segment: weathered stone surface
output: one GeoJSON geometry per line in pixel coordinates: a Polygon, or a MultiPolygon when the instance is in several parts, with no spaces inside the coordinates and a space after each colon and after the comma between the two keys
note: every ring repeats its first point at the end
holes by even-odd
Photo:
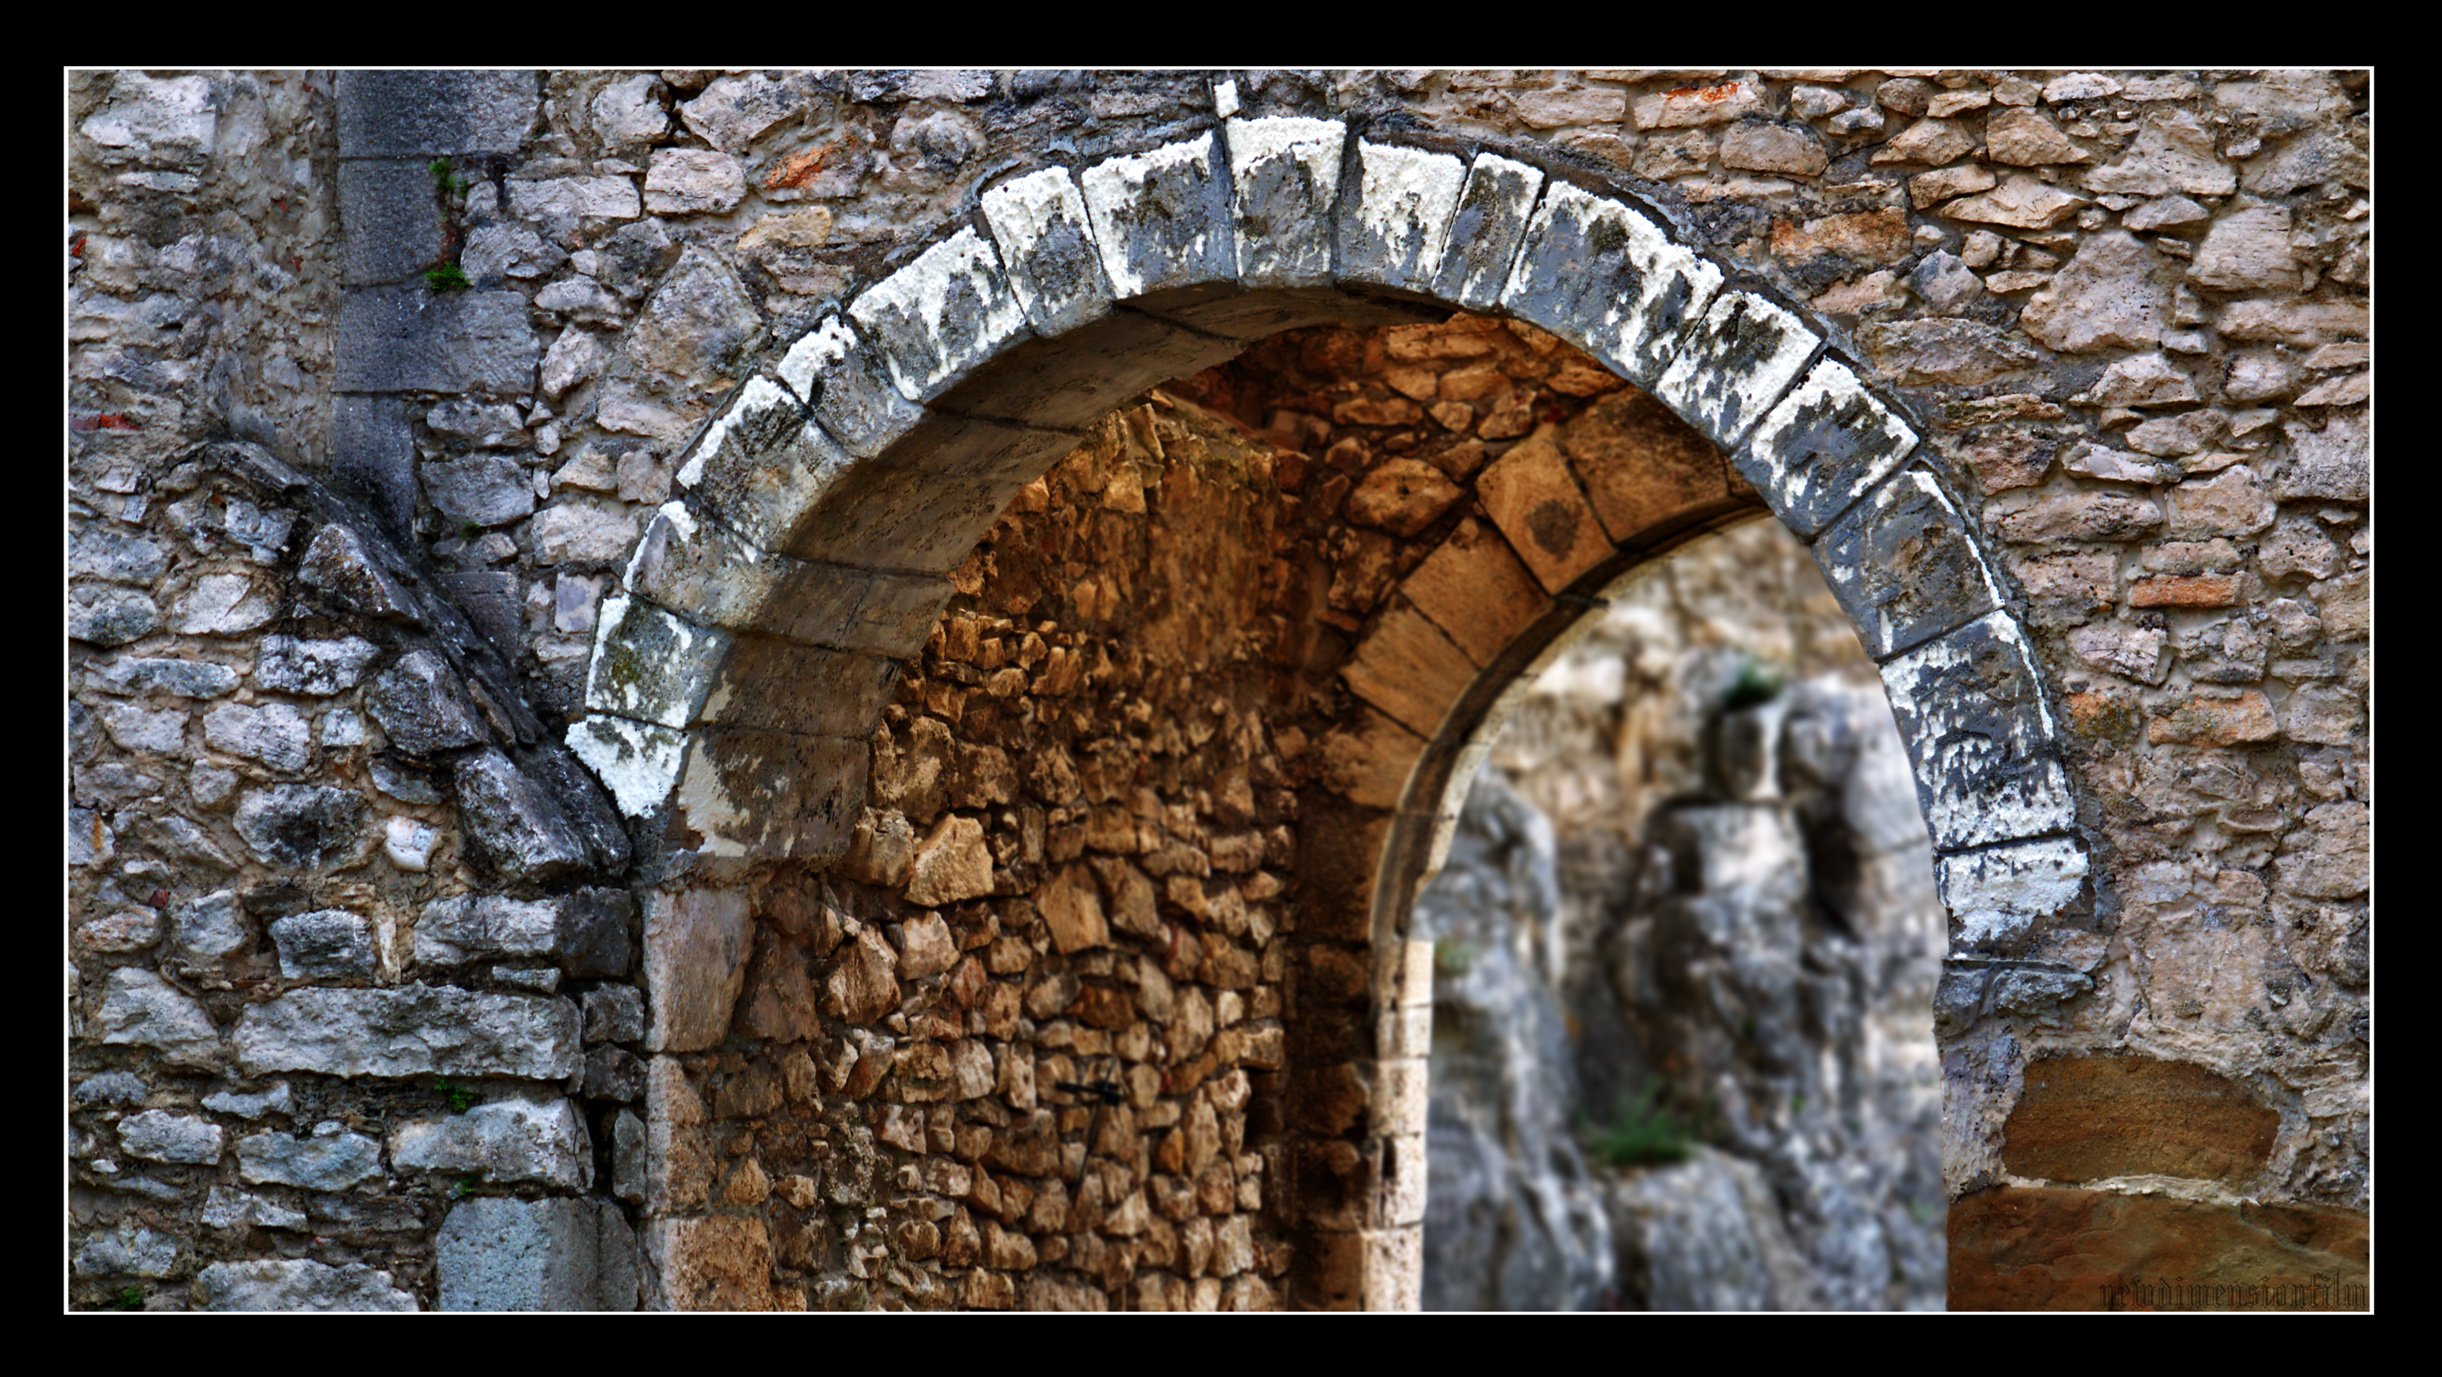
{"type": "Polygon", "coordinates": [[[2236,189],[2236,173],[2220,159],[2209,134],[2189,111],[2174,109],[2148,114],[2133,142],[2121,156],[2084,174],[2083,183],[2090,191],[2152,197],[2177,193],[2207,196],[2226,196],[2236,189]]]}
{"type": "Polygon", "coordinates": [[[347,910],[325,909],[290,915],[268,924],[268,931],[278,951],[282,974],[291,979],[348,979],[372,976],[379,966],[374,926],[365,916],[347,910]]]}
{"type": "Polygon", "coordinates": [[[285,1185],[320,1192],[342,1191],[381,1173],[380,1145],[376,1139],[347,1131],[334,1122],[318,1126],[310,1137],[295,1137],[283,1132],[260,1133],[239,1139],[234,1146],[241,1178],[249,1183],[285,1185]]]}
{"type": "Polygon", "coordinates": [[[1518,250],[1528,233],[1530,217],[1545,179],[1542,170],[1489,153],[1479,153],[1469,165],[1450,224],[1438,271],[1433,280],[1434,295],[1468,309],[1483,310],[1502,302],[1518,250]]]}
{"type": "Polygon", "coordinates": [[[393,747],[415,756],[425,756],[481,743],[488,734],[460,686],[458,673],[431,651],[416,650],[401,658],[373,681],[363,699],[367,711],[382,728],[393,747]]]}
{"type": "Polygon", "coordinates": [[[459,757],[453,767],[453,780],[466,839],[473,851],[502,876],[516,882],[545,883],[569,876],[590,861],[585,845],[546,788],[499,751],[488,749],[459,757]]]}
{"type": "Polygon", "coordinates": [[[1140,153],[1107,158],[1084,169],[1080,181],[1098,254],[1115,298],[1125,300],[1161,290],[1235,279],[1237,262],[1229,182],[1216,133],[1140,153]]]}
{"type": "Polygon", "coordinates": [[[951,814],[942,818],[927,837],[916,845],[905,893],[911,903],[929,906],[945,905],[989,894],[993,887],[993,867],[981,824],[971,818],[951,814]]]}
{"type": "Polygon", "coordinates": [[[1026,331],[1024,310],[1003,274],[990,242],[974,229],[964,227],[858,297],[849,311],[863,337],[877,350],[901,392],[914,401],[930,401],[1026,331]]]}
{"type": "Polygon", "coordinates": [[[1731,458],[1738,471],[1763,494],[1777,515],[1799,535],[1811,537],[1905,460],[1916,444],[1916,434],[1862,387],[1847,367],[1825,359],[1775,407],[1731,458]]]}
{"type": "Polygon", "coordinates": [[[2020,316],[2020,325],[2032,339],[2052,349],[2074,353],[2110,348],[2148,349],[2159,342],[2169,314],[2168,292],[2153,277],[2155,256],[2133,235],[2110,231],[2085,240],[2069,263],[2032,297],[2020,316]]]}
{"type": "Polygon", "coordinates": [[[1557,593],[1610,555],[1610,544],[1602,524],[1548,430],[1516,446],[1477,478],[1477,491],[1490,516],[1547,590],[1557,593]]]}
{"type": "Polygon", "coordinates": [[[1233,190],[1238,275],[1250,287],[1293,287],[1321,285],[1331,281],[1333,211],[1337,200],[1347,128],[1342,121],[1289,116],[1229,120],[1224,126],[1233,190]]]}
{"type": "Polygon", "coordinates": [[[421,1309],[413,1296],[395,1285],[391,1274],[359,1263],[335,1266],[310,1260],[266,1260],[213,1263],[199,1273],[204,1310],[317,1312],[340,1311],[414,1311],[421,1309]]]}
{"type": "Polygon", "coordinates": [[[278,635],[263,638],[252,674],[257,684],[269,690],[313,696],[332,696],[355,686],[365,669],[379,654],[377,647],[360,638],[313,639],[278,635]]]}
{"type": "Polygon", "coordinates": [[[714,1045],[727,1033],[732,1012],[744,983],[751,930],[747,896],[740,890],[691,887],[674,892],[656,891],[648,897],[644,915],[644,971],[651,1016],[649,1046],[656,1051],[690,1051],[714,1045]]]}
{"type": "Polygon", "coordinates": [[[2362,1212],[2315,1206],[2217,1203],[2055,1188],[2000,1187],[1969,1194],[1950,1204],[1950,1307],[1955,1310],[2350,1310],[2370,1308],[2368,1221],[2362,1212]]]}
{"type": "Polygon", "coordinates": [[[119,1136],[122,1147],[131,1157],[162,1162],[208,1165],[219,1161],[223,1144],[223,1130],[208,1119],[155,1110],[131,1115],[119,1122],[119,1136]]]}
{"type": "Polygon", "coordinates": [[[420,284],[349,292],[341,308],[336,385],[351,392],[523,393],[533,388],[540,349],[529,323],[526,296],[514,290],[473,290],[436,296],[420,284]]]}
{"type": "Polygon", "coordinates": [[[103,997],[93,1017],[99,1041],[105,1045],[122,1045],[151,1048],[171,1065],[210,1066],[220,1059],[220,1035],[211,1017],[199,1002],[149,971],[124,966],[111,972],[103,986],[103,997]]]}
{"type": "Polygon", "coordinates": [[[436,1241],[440,1309],[464,1311],[622,1311],[636,1309],[638,1301],[638,1255],[634,1234],[621,1211],[608,1201],[483,1198],[453,1204],[436,1241]]]}
{"type": "Polygon", "coordinates": [[[2074,818],[2067,778],[2052,749],[2053,726],[2021,633],[2006,612],[1996,612],[1886,663],[1881,672],[1917,771],[1920,798],[1937,849],[1943,851],[2065,830],[2074,818]]]}
{"type": "Polygon", "coordinates": [[[502,1099],[479,1104],[460,1115],[407,1121],[392,1128],[388,1147],[391,1163],[398,1169],[436,1171],[459,1177],[502,1183],[533,1182],[569,1191],[581,1191],[590,1186],[593,1166],[591,1145],[583,1120],[572,1100],[502,1099]]]}
{"type": "Polygon", "coordinates": [[[1748,292],[1723,293],[1693,328],[1657,385],[1656,394],[1724,448],[1736,448],[1796,378],[1821,341],[1792,314],[1748,292]]]}
{"type": "Polygon", "coordinates": [[[2026,1067],[2023,1095],[2004,1128],[2003,1165],[2023,1177],[2078,1183],[2113,1177],[2157,1175],[2219,1180],[2242,1186],[2267,1164],[2280,1125],[2280,1115],[2239,1084],[2201,1065],[2145,1056],[2046,1057],[2026,1067]]]}
{"type": "Polygon", "coordinates": [[[2001,598],[1987,563],[1960,514],[1927,472],[1913,467],[1892,477],[1823,533],[1813,549],[1828,584],[1856,624],[1869,654],[1881,660],[1999,608],[2001,598]]]}
{"type": "Polygon", "coordinates": [[[560,1079],[574,1072],[578,1058],[580,1022],[577,1005],[569,1000],[525,995],[488,994],[448,987],[417,984],[394,989],[301,989],[247,1008],[232,1037],[239,1061],[248,1074],[282,1071],[308,1071],[339,1076],[495,1075],[544,1080],[560,1079]]]}
{"type": "Polygon", "coordinates": [[[1084,198],[1070,172],[1056,166],[1013,178],[987,190],[981,198],[981,211],[995,241],[1011,287],[1032,328],[1045,338],[1061,334],[1108,314],[1112,287],[1103,269],[1084,198]]]}
{"type": "Polygon", "coordinates": [[[1538,205],[1501,303],[1506,310],[1584,348],[1632,383],[1646,386],[1658,378],[1679,345],[1682,330],[1701,316],[1721,281],[1720,270],[1670,241],[1647,217],[1622,203],[1600,198],[1569,184],[1555,184],[1538,205]]]}
{"type": "Polygon", "coordinates": [[[1343,278],[1402,290],[1428,291],[1439,273],[1468,172],[1466,162],[1453,155],[1359,139],[1356,163],[1357,179],[1342,200],[1338,218],[1338,260],[1343,278]]]}
{"type": "Polygon", "coordinates": [[[469,153],[513,153],[520,147],[535,118],[540,101],[538,74],[528,70],[352,70],[339,73],[339,147],[342,157],[417,157],[469,153]]]}

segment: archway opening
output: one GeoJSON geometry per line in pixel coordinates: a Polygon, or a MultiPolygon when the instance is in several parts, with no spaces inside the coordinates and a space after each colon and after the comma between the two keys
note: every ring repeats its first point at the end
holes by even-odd
{"type": "Polygon", "coordinates": [[[1431,944],[1408,939],[1411,901],[1440,860],[1492,716],[1616,578],[1765,509],[1812,542],[1895,707],[1949,900],[1976,948],[1958,983],[1964,1018],[1985,1002],[1986,962],[2047,965],[2059,919],[2085,918],[2085,866],[2043,689],[1978,543],[1898,416],[1800,318],[1673,243],[1644,210],[1517,162],[1347,141],[1339,123],[1283,117],[998,184],[966,222],[797,340],[699,435],[601,617],[573,748],[665,845],[647,868],[647,1257],[672,1303],[1415,1307],[1425,1207],[1431,944]],[[1380,377],[1276,408],[1198,382],[1139,406],[1129,399],[1320,323],[1394,327],[1354,356],[1380,377]],[[1207,555],[1115,579],[1154,547],[1116,522],[1169,479],[1163,413],[1187,416],[1179,448],[1222,456],[1199,483],[1261,499],[1205,512],[1178,534],[1207,555]],[[1016,730],[1066,722],[1071,759],[980,749],[974,731],[996,720],[1016,730]],[[919,820],[876,799],[963,779],[983,790],[919,820]],[[1090,509],[1093,521],[1029,542],[1002,517],[1090,509]],[[1067,486],[1054,465],[1100,445],[1129,457],[1067,486]],[[1476,359],[1477,399],[1442,395],[1447,369],[1390,366],[1476,359]],[[1147,663],[1138,631],[1167,618],[1177,663],[1147,663]],[[1031,572],[1005,609],[981,604],[1003,564],[1031,572]],[[838,891],[863,868],[891,897],[864,909],[838,891]],[[1047,1066],[1035,1021],[1074,1056],[1047,1066]],[[1146,999],[1190,1020],[1177,1039],[1146,999]],[[1221,599],[1230,616],[1170,616],[1221,599]],[[1451,303],[1510,317],[1451,320],[1451,303]]]}
{"type": "Polygon", "coordinates": [[[1415,901],[1410,939],[1433,943],[1433,1028],[1422,1303],[1426,1309],[1939,1309],[1943,1303],[1945,1198],[1939,1160],[1940,1075],[1931,1014],[1946,936],[1927,840],[1901,745],[1871,664],[1803,546],[1773,522],[1754,521],[1689,545],[1640,569],[1587,614],[1572,643],[1514,697],[1468,793],[1441,870],[1415,901]]]}
{"type": "MultiPolygon", "coordinates": [[[[1348,1238],[1415,1237],[1430,1205],[1422,1171],[1423,1048],[1398,1026],[1421,933],[1407,909],[1450,809],[1411,800],[1460,790],[1481,753],[1466,731],[1515,701],[1620,577],[1763,510],[1718,451],[1653,399],[1537,327],[1465,315],[1412,325],[1313,326],[1275,335],[1085,425],[1076,446],[1023,487],[940,581],[940,613],[911,660],[884,661],[836,862],[777,865],[716,888],[690,884],[655,906],[662,1027],[691,1030],[654,1063],[661,1223],[647,1229],[664,1292],[678,1304],[1078,1308],[1259,1308],[1415,1298],[1420,1254],[1347,1256],[1348,1238]],[[1379,658],[1386,627],[1428,658],[1406,665],[1379,658]]],[[[806,695],[754,711],[837,711],[806,695]]],[[[1851,671],[1866,664],[1837,608],[1851,671]]]]}

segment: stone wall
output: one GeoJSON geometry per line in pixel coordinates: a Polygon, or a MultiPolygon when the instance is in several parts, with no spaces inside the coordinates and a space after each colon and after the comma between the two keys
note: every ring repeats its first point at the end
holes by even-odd
{"type": "MultiPolygon", "coordinates": [[[[260,679],[268,605],[320,637],[415,649],[297,581],[324,526],[344,526],[427,612],[460,685],[493,684],[508,724],[433,757],[499,750],[568,818],[597,801],[540,747],[578,715],[608,592],[640,593],[630,552],[687,549],[653,524],[696,458],[752,440],[790,358],[819,357],[833,303],[906,268],[985,192],[1041,167],[1155,150],[1229,115],[1341,117],[1364,137],[1524,159],[1570,183],[1636,197],[1664,235],[1789,308],[1922,438],[1914,453],[1993,562],[1997,600],[2030,634],[2045,735],[2065,759],[2088,882],[2031,930],[1960,866],[1942,997],[1955,1298],[1974,1304],[2088,1304],[2098,1279],[2052,1243],[1993,1254],[1983,1239],[2066,1239],[2102,1209],[2169,1233],[2160,1257],[2292,1258],[2293,1245],[2361,1259],[2367,1146],[2370,91],[2365,73],[1612,72],[1070,73],[86,74],[71,82],[71,694],[98,723],[110,708],[181,717],[138,744],[75,730],[71,925],[228,888],[212,862],[132,837],[218,816],[153,784],[199,761],[252,787],[325,785],[353,752],[404,757],[386,726],[261,761],[121,659],[253,662],[232,707],[307,709],[260,679]],[[296,514],[285,545],[161,539],[174,501],[221,487],[209,445],[247,441],[347,500],[317,505],[280,477],[225,490],[296,514]],[[2161,1128],[2197,1102],[2235,1106],[2191,1143],[2161,1128]],[[2083,1156],[2047,1149],[2066,1121],[2100,1143],[2083,1156]]],[[[1527,512],[1482,500],[1461,439],[1530,440],[1549,399],[1592,396],[1609,364],[1549,362],[1531,390],[1444,358],[1418,376],[1385,345],[1348,416],[1264,439],[1308,464],[1332,501],[1373,490],[1309,555],[1329,568],[1291,608],[1300,692],[1388,694],[1347,648],[1409,622],[1427,548],[1505,549],[1527,512]],[[1399,463],[1429,438],[1453,497],[1399,463]],[[1332,460],[1333,426],[1374,426],[1381,440],[1332,460]],[[1439,520],[1396,535],[1421,500],[1439,520]]],[[[915,500],[872,476],[838,482],[804,545],[856,629],[774,633],[766,671],[800,638],[833,651],[814,695],[841,715],[762,733],[728,778],[793,781],[761,815],[831,866],[863,816],[868,735],[897,693],[882,671],[921,644],[1008,493],[1092,436],[1094,416],[1031,412],[990,485],[942,469],[915,500]]],[[[1343,931],[1349,1006],[1309,1047],[1369,1048],[1343,1072],[1289,1060],[1290,1106],[1336,1104],[1266,1206],[1349,1225],[1300,1242],[1279,1295],[1291,1303],[1399,1302],[1401,1293],[1328,1279],[1413,1257],[1409,1179],[1389,1125],[1411,1100],[1376,1025],[1399,1005],[1397,936],[1343,931]]],[[[605,1022],[649,1054],[757,951],[721,916],[655,972],[655,936],[699,931],[692,844],[632,823],[649,1033],[605,1022]]],[[[1373,874],[1386,808],[1362,732],[1299,814],[1301,880],[1373,874]]],[[[202,1163],[122,1221],[138,1194],[110,1192],[76,1239],[172,1236],[171,1290],[201,1258],[202,1163]]],[[[1225,319],[1226,303],[1078,372],[1191,374],[1293,317],[1225,319]]],[[[664,1054],[580,1099],[594,1141],[670,1142],[680,1057],[664,1054]],[[644,1117],[602,1119],[642,1078],[644,1117]]],[[[1879,658],[1908,547],[1855,548],[1815,546],[1879,658]]],[[[391,902],[410,959],[423,903],[482,892],[529,900],[610,880],[593,847],[580,867],[525,887],[475,868],[391,902]]],[[[1558,452],[1556,496],[1605,486],[1678,443],[1651,429],[1622,451],[1558,452]]],[[[1650,511],[1695,529],[1758,501],[1725,465],[1712,498],[1657,497],[1650,511]]],[[[165,971],[166,947],[98,954],[72,949],[88,1016],[119,967],[165,971]]],[[[79,1274],[80,1299],[103,1299],[165,1253],[115,1242],[79,1274]]],[[[1496,640],[1565,620],[1581,566],[1540,587],[1496,640]]],[[[741,660],[724,710],[805,713],[741,660]]],[[[1910,663],[1899,707],[1960,692],[1966,667],[1910,663]]],[[[438,1206],[397,1216],[398,1275],[415,1279],[438,1206]]],[[[77,1109],[81,1189],[124,1115],[77,1109]]],[[[143,1083],[145,1109],[193,1115],[201,1082],[143,1083]]],[[[470,826],[452,763],[424,826],[470,826]]],[[[730,646],[727,624],[694,604],[682,651],[730,646]]],[[[247,1234],[230,1260],[313,1252],[306,1240],[247,1234]]],[[[1003,911],[1066,872],[1046,867],[992,896],[1003,911]]],[[[295,883],[319,867],[278,862],[247,884],[295,883]]],[[[1681,404],[1718,430],[1721,398],[1681,404]]],[[[1602,574],[1652,548],[1604,548],[1602,574]]]]}

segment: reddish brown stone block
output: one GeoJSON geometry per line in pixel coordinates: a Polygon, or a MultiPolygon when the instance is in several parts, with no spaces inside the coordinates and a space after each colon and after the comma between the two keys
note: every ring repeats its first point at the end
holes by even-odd
{"type": "Polygon", "coordinates": [[[2197,696],[2186,699],[2150,722],[2148,730],[2149,743],[2218,746],[2272,740],[2280,732],[2268,700],[2260,692],[2246,691],[2227,698],[2197,696]]]}
{"type": "Polygon", "coordinates": [[[1396,603],[1379,618],[1342,673],[1352,690],[1361,698],[1420,735],[1430,738],[1474,676],[1476,666],[1430,621],[1406,603],[1396,603]]]}
{"type": "Polygon", "coordinates": [[[1477,478],[1477,491],[1491,517],[1547,590],[1557,593],[1608,556],[1612,548],[1604,528],[1548,430],[1519,443],[1477,478]]]}
{"type": "Polygon", "coordinates": [[[2358,1211],[2303,1205],[2224,1204],[2066,1189],[2003,1187],[1954,1200],[1948,1215],[1949,1307],[1953,1310],[2356,1310],[2368,1308],[2369,1220],[2358,1211]]]}
{"type": "Polygon", "coordinates": [[[1380,713],[1360,708],[1353,722],[1325,738],[1319,745],[1322,784],[1365,808],[1395,809],[1426,741],[1380,713]]]}
{"type": "Polygon", "coordinates": [[[1550,600],[1515,553],[1498,534],[1473,520],[1461,524],[1410,576],[1401,589],[1412,603],[1439,627],[1479,666],[1489,664],[1548,608],[1550,600]]]}
{"type": "Polygon", "coordinates": [[[1653,397],[1626,388],[1594,405],[1562,429],[1559,439],[1612,542],[1622,542],[1694,506],[1729,498],[1729,468],[1713,445],[1653,397]]]}
{"type": "Polygon", "coordinates": [[[2165,607],[2186,607],[2205,608],[2231,606],[2239,600],[2239,579],[2233,576],[2161,576],[2138,580],[2131,585],[2129,599],[2131,606],[2138,608],[2165,607]]]}
{"type": "Polygon", "coordinates": [[[2280,1116],[2237,1082],[2199,1065],[2135,1055],[2042,1058],[2026,1068],[2023,1095],[2006,1124],[2002,1163],[2014,1175],[2080,1183],[2114,1176],[2163,1175],[2244,1183],[2262,1168],[2271,1153],[2280,1116]]]}

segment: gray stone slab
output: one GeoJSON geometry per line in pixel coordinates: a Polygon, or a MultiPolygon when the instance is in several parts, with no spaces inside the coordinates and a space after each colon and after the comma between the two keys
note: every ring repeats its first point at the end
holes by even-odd
{"type": "Polygon", "coordinates": [[[1838,360],[1824,359],[1764,418],[1746,444],[1731,453],[1732,462],[1792,531],[1810,540],[1869,488],[1900,466],[1918,442],[1914,431],[1863,388],[1853,373],[1838,360]]]}
{"type": "Polygon", "coordinates": [[[1947,852],[2067,831],[2075,817],[2067,777],[2055,751],[2052,719],[2044,702],[2022,632],[2006,613],[1996,612],[1889,661],[1880,671],[1915,772],[1919,796],[1936,851],[1947,852]]]}
{"type": "Polygon", "coordinates": [[[1107,158],[1083,170],[1080,181],[1098,249],[1116,300],[1125,300],[1159,289],[1233,280],[1236,276],[1236,242],[1229,184],[1216,133],[1206,133],[1144,152],[1107,158]]]}
{"type": "Polygon", "coordinates": [[[357,70],[338,73],[337,84],[339,151],[343,158],[404,157],[518,151],[531,128],[540,105],[539,73],[531,71],[477,71],[357,70]]]}
{"type": "Polygon", "coordinates": [[[1541,169],[1485,152],[1472,161],[1446,234],[1445,247],[1431,294],[1470,310],[1487,310],[1497,305],[1508,283],[1514,258],[1524,239],[1536,200],[1545,180],[1541,169]]]}
{"type": "Polygon", "coordinates": [[[1821,535],[1813,551],[1833,592],[1856,625],[1868,654],[1880,661],[1999,608],[2002,600],[1989,566],[1961,515],[1929,473],[1913,466],[1889,478],[1821,535]]]}
{"type": "Polygon", "coordinates": [[[918,402],[931,400],[1027,331],[1025,313],[1002,270],[990,239],[973,227],[962,227],[859,295],[848,312],[903,395],[918,402]]]}
{"type": "Polygon", "coordinates": [[[416,277],[442,260],[444,230],[436,181],[426,160],[343,161],[339,169],[338,186],[343,248],[343,280],[350,285],[397,283],[416,277]]]}
{"type": "Polygon", "coordinates": [[[344,1077],[497,1076],[560,1081],[578,1066],[581,1027],[578,1006],[568,998],[482,993],[453,987],[416,984],[392,989],[300,989],[245,1009],[233,1037],[239,1061],[248,1074],[301,1070],[344,1077]]]}
{"type": "Polygon", "coordinates": [[[360,393],[419,392],[521,395],[533,392],[539,352],[523,294],[512,290],[435,293],[418,284],[356,290],[345,294],[341,308],[334,385],[337,391],[360,393]]]}
{"type": "Polygon", "coordinates": [[[1700,319],[1687,330],[1655,390],[1656,395],[1727,452],[1740,443],[1799,376],[1821,339],[1791,312],[1750,292],[1721,293],[1700,319]]]}
{"type": "Polygon", "coordinates": [[[1638,209],[1567,183],[1554,183],[1539,202],[1500,303],[1506,310],[1587,350],[1632,384],[1651,389],[1661,376],[1686,326],[1702,315],[1721,282],[1720,270],[1672,242],[1659,226],[1638,209]]]}
{"type": "Polygon", "coordinates": [[[1355,152],[1351,184],[1344,188],[1337,215],[1337,270],[1342,280],[1419,293],[1434,292],[1468,172],[1466,161],[1452,154],[1359,139],[1355,152]]]}
{"type": "Polygon", "coordinates": [[[1043,336],[1061,335],[1108,313],[1112,291],[1094,237],[1082,193],[1067,168],[1051,167],[1008,180],[982,193],[981,212],[998,248],[1005,272],[1033,330],[1043,336]]]}
{"type": "Polygon", "coordinates": [[[1332,280],[1333,214],[1337,202],[1347,130],[1343,121],[1284,115],[1227,121],[1224,127],[1234,196],[1233,214],[1239,281],[1249,287],[1324,286],[1332,280]]]}
{"type": "Polygon", "coordinates": [[[477,1198],[454,1204],[435,1241],[440,1309],[455,1311],[623,1311],[636,1309],[639,1299],[637,1249],[632,1231],[619,1207],[605,1200],[477,1198]]]}

